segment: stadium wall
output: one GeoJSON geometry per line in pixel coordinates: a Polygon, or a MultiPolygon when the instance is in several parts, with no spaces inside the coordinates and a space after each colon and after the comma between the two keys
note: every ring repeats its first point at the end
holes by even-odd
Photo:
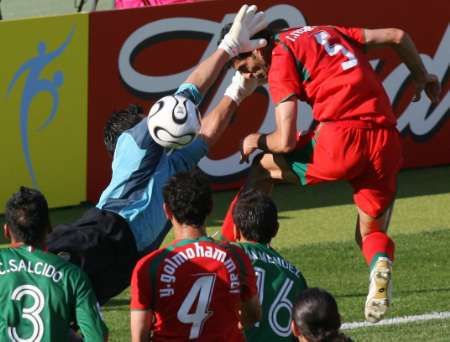
{"type": "Polygon", "coordinates": [[[73,205],[86,200],[87,128],[87,116],[88,14],[5,21],[0,21],[0,39],[2,46],[0,69],[0,126],[2,130],[0,137],[0,149],[2,157],[0,164],[0,212],[4,212],[5,201],[22,185],[38,188],[46,194],[51,207],[73,205]]]}
{"type": "MultiPolygon", "coordinates": [[[[0,36],[7,47],[2,67],[1,92],[0,100],[2,111],[0,122],[7,132],[0,139],[4,157],[0,174],[3,178],[0,194],[0,205],[20,185],[37,185],[47,194],[51,206],[64,206],[86,200],[96,202],[101,191],[110,179],[110,159],[104,148],[102,140],[104,123],[111,112],[125,107],[130,103],[140,104],[147,110],[159,97],[173,92],[199,62],[216,49],[221,28],[231,20],[243,1],[212,1],[201,3],[104,12],[28,20],[0,22],[0,36]],[[73,35],[65,50],[46,64],[41,64],[41,74],[35,75],[28,68],[11,87],[15,75],[21,66],[38,55],[38,42],[45,43],[49,54],[66,41],[73,30],[73,35]],[[45,80],[34,96],[25,97],[26,83],[32,78],[45,80]],[[54,93],[43,88],[53,80],[57,71],[62,71],[64,82],[54,93]],[[46,127],[38,130],[52,110],[55,99],[54,94],[58,99],[57,109],[46,127]],[[28,150],[24,149],[24,136],[28,141],[28,150]]],[[[380,1],[369,9],[356,0],[315,2],[281,1],[257,1],[260,8],[265,10],[270,21],[277,21],[289,26],[327,24],[347,26],[384,27],[401,27],[411,34],[428,68],[438,75],[444,86],[444,95],[438,106],[431,106],[425,97],[417,103],[411,103],[413,89],[406,68],[391,51],[370,52],[372,63],[387,90],[399,119],[398,127],[402,134],[404,149],[405,167],[423,167],[450,163],[450,103],[448,74],[450,59],[450,27],[448,22],[449,0],[435,0],[432,7],[423,2],[412,7],[408,0],[380,1]]],[[[252,131],[270,132],[274,127],[273,106],[270,102],[266,87],[260,87],[257,92],[243,102],[232,123],[220,141],[200,163],[200,167],[213,179],[216,189],[224,189],[237,186],[242,180],[249,166],[239,164],[239,142],[252,131]]],[[[205,113],[217,104],[232,76],[232,71],[225,71],[200,108],[205,113]]],[[[308,129],[312,122],[310,108],[303,104],[299,106],[298,128],[302,130],[308,129]]]]}

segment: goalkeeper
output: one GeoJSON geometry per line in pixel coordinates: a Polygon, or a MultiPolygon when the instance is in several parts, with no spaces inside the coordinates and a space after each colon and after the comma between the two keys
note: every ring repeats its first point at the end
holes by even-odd
{"type": "MultiPolygon", "coordinates": [[[[111,182],[103,192],[97,206],[87,211],[80,219],[73,223],[57,227],[48,240],[48,247],[50,251],[64,255],[73,262],[81,266],[90,277],[98,300],[102,304],[128,287],[132,270],[139,257],[157,248],[167,233],[170,225],[163,211],[162,187],[170,177],[176,173],[193,168],[219,138],[229,123],[233,113],[242,99],[253,91],[257,84],[256,80],[246,80],[237,72],[221,101],[202,121],[202,126],[198,138],[185,148],[166,155],[161,147],[151,139],[143,115],[136,108],[113,116],[106,128],[105,139],[108,150],[114,155],[112,165],[113,172],[111,182]]],[[[184,96],[197,105],[201,102],[203,96],[214,82],[228,61],[239,54],[264,46],[267,42],[262,39],[252,41],[249,37],[266,26],[265,15],[254,6],[243,5],[236,17],[230,31],[213,54],[199,65],[179,88],[176,94],[184,96]]]]}

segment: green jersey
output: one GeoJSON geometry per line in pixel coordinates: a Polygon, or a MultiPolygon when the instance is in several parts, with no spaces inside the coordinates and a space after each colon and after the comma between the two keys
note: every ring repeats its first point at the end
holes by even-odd
{"type": "Polygon", "coordinates": [[[291,319],[293,304],[300,292],[307,287],[306,281],[300,271],[273,249],[267,245],[252,242],[238,243],[250,258],[254,267],[257,280],[257,284],[260,302],[262,306],[262,318],[253,328],[245,330],[245,334],[248,341],[293,341],[293,336],[291,332],[291,319]]]}
{"type": "Polygon", "coordinates": [[[84,337],[84,341],[103,341],[107,331],[99,312],[96,298],[87,276],[76,266],[65,261],[60,257],[29,246],[23,245],[19,247],[0,249],[0,302],[2,306],[0,316],[0,341],[67,341],[69,337],[69,324],[76,321],[84,337]]]}

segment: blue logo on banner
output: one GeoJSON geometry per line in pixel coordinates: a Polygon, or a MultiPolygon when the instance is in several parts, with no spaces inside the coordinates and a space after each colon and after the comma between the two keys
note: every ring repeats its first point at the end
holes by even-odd
{"type": "Polygon", "coordinates": [[[22,74],[28,71],[28,74],[25,80],[20,107],[20,131],[22,143],[22,148],[26,163],[27,168],[31,177],[33,186],[38,187],[36,176],[34,172],[30,154],[29,146],[28,127],[29,123],[30,107],[34,97],[40,93],[45,92],[49,93],[52,97],[53,101],[50,113],[44,123],[40,126],[38,130],[45,129],[53,120],[58,110],[59,100],[58,88],[61,87],[64,81],[63,72],[59,70],[54,73],[51,80],[41,78],[41,73],[45,67],[61,54],[66,49],[74,34],[74,30],[72,30],[66,39],[57,49],[52,52],[46,52],[46,43],[40,42],[37,47],[38,55],[32,58],[21,65],[19,69],[15,74],[8,87],[7,94],[10,94],[16,82],[22,74]]]}

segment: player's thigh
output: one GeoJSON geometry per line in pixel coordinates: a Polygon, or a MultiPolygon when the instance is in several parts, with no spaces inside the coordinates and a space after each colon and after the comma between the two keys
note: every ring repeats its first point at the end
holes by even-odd
{"type": "Polygon", "coordinates": [[[127,224],[123,218],[116,214],[95,208],[91,208],[78,220],[72,224],[59,226],[48,236],[47,243],[48,250],[81,267],[88,275],[91,281],[98,300],[101,304],[105,303],[108,299],[124,290],[128,286],[132,270],[139,257],[134,238],[127,224]]]}
{"type": "Polygon", "coordinates": [[[387,137],[385,144],[379,149],[371,160],[371,164],[360,177],[354,179],[350,182],[354,190],[354,201],[358,209],[358,224],[361,235],[363,236],[373,231],[387,231],[389,224],[393,205],[397,191],[397,176],[400,169],[402,159],[400,142],[395,130],[391,132],[388,131],[379,133],[387,137]]]}

